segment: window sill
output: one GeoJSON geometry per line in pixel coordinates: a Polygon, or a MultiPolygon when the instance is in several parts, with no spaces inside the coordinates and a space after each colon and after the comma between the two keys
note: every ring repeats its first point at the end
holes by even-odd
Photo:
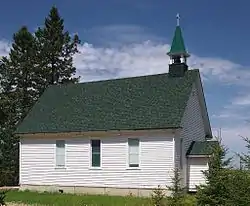
{"type": "Polygon", "coordinates": [[[141,170],[141,168],[139,167],[127,167],[126,170],[141,170]]]}
{"type": "Polygon", "coordinates": [[[100,167],[90,167],[89,170],[102,170],[102,168],[100,167]]]}
{"type": "Polygon", "coordinates": [[[66,170],[66,167],[65,166],[59,167],[61,166],[56,166],[55,169],[58,170],[66,170]]]}

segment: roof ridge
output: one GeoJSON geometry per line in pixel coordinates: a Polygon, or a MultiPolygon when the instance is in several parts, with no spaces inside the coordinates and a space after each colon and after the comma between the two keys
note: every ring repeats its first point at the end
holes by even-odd
{"type": "Polygon", "coordinates": [[[59,84],[49,85],[49,87],[64,86],[75,85],[90,84],[104,82],[114,81],[117,80],[117,81],[119,80],[134,79],[138,78],[147,77],[162,75],[167,75],[170,73],[158,73],[160,74],[146,75],[138,76],[126,77],[114,78],[108,79],[104,79],[89,81],[81,82],[73,84],[59,84]]]}
{"type": "Polygon", "coordinates": [[[170,73],[158,73],[160,74],[145,75],[138,76],[126,77],[121,77],[109,79],[100,80],[94,81],[84,82],[78,83],[80,84],[89,83],[104,82],[118,80],[134,79],[139,78],[145,77],[149,77],[163,75],[167,75],[170,73]]]}
{"type": "MultiPolygon", "coordinates": [[[[107,79],[92,81],[81,82],[74,84],[64,84],[50,85],[51,87],[60,86],[78,85],[87,84],[91,84],[104,82],[115,81],[130,79],[134,79],[141,78],[159,76],[164,75],[168,76],[169,74],[169,72],[165,73],[162,73],[146,75],[137,76],[127,77],[123,77],[107,79]]],[[[199,69],[192,69],[187,71],[188,73],[191,72],[199,72],[199,69]]]]}

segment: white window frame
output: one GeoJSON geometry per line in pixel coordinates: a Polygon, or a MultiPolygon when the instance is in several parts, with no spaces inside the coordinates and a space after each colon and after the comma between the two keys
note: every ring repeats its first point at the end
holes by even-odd
{"type": "Polygon", "coordinates": [[[140,157],[141,153],[141,143],[140,138],[136,137],[130,137],[132,138],[128,138],[127,143],[127,169],[133,169],[137,170],[135,169],[140,169],[141,165],[141,155],[140,157]],[[138,167],[136,167],[130,166],[130,150],[129,141],[131,140],[135,140],[133,139],[138,140],[139,144],[138,145],[138,167]]]}
{"type": "Polygon", "coordinates": [[[57,141],[56,139],[55,146],[55,167],[58,168],[66,168],[66,141],[62,139],[58,139],[57,141]],[[57,144],[59,141],[63,141],[64,143],[64,164],[62,165],[58,165],[58,164],[57,155],[58,157],[57,152],[57,147],[58,149],[57,144]]]}
{"type": "Polygon", "coordinates": [[[99,138],[90,138],[89,141],[89,168],[95,170],[103,169],[102,168],[102,140],[99,138]],[[100,142],[100,166],[92,166],[92,140],[99,140],[100,142]]]}

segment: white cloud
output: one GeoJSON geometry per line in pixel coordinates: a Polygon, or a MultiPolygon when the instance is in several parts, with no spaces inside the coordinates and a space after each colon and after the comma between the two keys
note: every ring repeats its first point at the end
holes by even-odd
{"type": "MultiPolygon", "coordinates": [[[[146,41],[142,43],[138,43],[124,44],[118,47],[96,47],[91,44],[86,43],[79,47],[81,54],[78,54],[75,59],[75,65],[77,66],[79,74],[83,74],[82,80],[95,79],[118,77],[133,76],[151,74],[168,72],[168,67],[169,59],[166,54],[169,49],[169,44],[156,43],[151,41],[146,41]]],[[[218,58],[212,58],[200,57],[196,55],[193,55],[189,60],[189,64],[191,68],[199,68],[204,78],[208,80],[220,82],[226,84],[230,84],[246,86],[250,86],[249,80],[250,78],[250,72],[246,71],[243,66],[234,63],[230,61],[218,58]]]]}
{"type": "Polygon", "coordinates": [[[244,94],[246,95],[242,94],[244,95],[239,96],[234,99],[233,98],[232,105],[245,106],[250,106],[250,94],[244,94]]]}
{"type": "MultiPolygon", "coordinates": [[[[221,128],[221,137],[223,146],[225,146],[228,150],[227,157],[233,157],[232,165],[237,167],[241,166],[239,164],[239,157],[236,155],[239,154],[247,153],[248,149],[247,151],[246,143],[243,139],[243,137],[250,137],[250,131],[248,125],[244,124],[246,125],[242,125],[233,127],[227,127],[221,128]]],[[[219,133],[220,129],[220,128],[213,128],[213,135],[216,137],[220,137],[219,133]]]]}
{"type": "Polygon", "coordinates": [[[117,48],[96,48],[92,45],[86,43],[79,48],[81,54],[78,54],[75,58],[75,65],[78,69],[78,75],[82,75],[81,81],[85,81],[97,79],[104,79],[118,77],[127,77],[143,75],[151,74],[168,72],[168,58],[165,54],[170,47],[167,45],[159,45],[148,41],[141,44],[132,44],[117,48]]]}
{"type": "Polygon", "coordinates": [[[0,40],[0,58],[2,56],[6,56],[9,52],[10,51],[11,43],[9,41],[5,40],[0,40]]]}
{"type": "Polygon", "coordinates": [[[234,119],[238,119],[238,120],[242,118],[242,117],[243,116],[238,113],[230,111],[224,110],[222,111],[218,114],[213,114],[212,117],[214,118],[221,119],[225,119],[230,118],[236,120],[234,119]]]}
{"type": "MultiPolygon", "coordinates": [[[[83,44],[81,49],[86,51],[84,47],[88,47],[97,54],[102,56],[99,60],[103,62],[106,58],[114,57],[119,62],[114,66],[117,68],[124,71],[123,66],[129,71],[130,66],[134,67],[133,74],[141,75],[141,70],[146,72],[142,74],[151,74],[150,72],[162,73],[168,70],[168,58],[165,53],[169,50],[169,45],[166,41],[171,42],[172,37],[168,38],[155,35],[150,29],[136,25],[108,25],[104,26],[99,26],[86,30],[84,34],[90,43],[91,41],[95,42],[95,45],[102,45],[97,47],[87,43],[83,44]],[[122,61],[122,65],[118,63],[122,61]]],[[[197,55],[191,54],[191,58],[189,60],[189,64],[191,68],[199,68],[202,73],[203,80],[217,81],[217,80],[226,84],[232,84],[246,86],[250,86],[250,71],[241,65],[218,57],[214,58],[210,57],[201,57],[197,55]]],[[[88,52],[88,56],[92,54],[88,52]]],[[[122,71],[120,75],[124,74],[122,71]]],[[[86,62],[83,58],[82,60],[86,62]]]]}
{"type": "MultiPolygon", "coordinates": [[[[228,122],[232,122],[235,124],[242,124],[249,123],[250,121],[250,109],[249,111],[250,103],[250,95],[246,92],[244,92],[240,91],[236,97],[232,96],[229,104],[223,106],[223,110],[222,108],[219,113],[215,114],[212,115],[212,117],[228,123],[228,122]]],[[[244,88],[240,90],[249,90],[246,88],[244,88]]]]}
{"type": "MultiPolygon", "coordinates": [[[[227,127],[221,128],[221,131],[222,143],[229,147],[229,151],[232,153],[235,152],[239,152],[239,153],[248,151],[247,150],[246,145],[242,138],[243,137],[249,137],[250,139],[250,134],[249,125],[246,124],[242,125],[241,125],[233,127],[227,127]]],[[[218,134],[219,128],[213,129],[215,137],[216,136],[218,136],[218,134]]]]}
{"type": "Polygon", "coordinates": [[[140,44],[144,42],[149,40],[155,42],[162,42],[166,41],[166,38],[163,38],[159,36],[154,35],[154,33],[148,28],[135,25],[127,24],[129,25],[111,25],[99,26],[93,27],[84,31],[84,35],[88,42],[95,42],[95,45],[99,44],[100,45],[107,47],[117,47],[136,43],[136,44],[140,43],[140,44]]]}

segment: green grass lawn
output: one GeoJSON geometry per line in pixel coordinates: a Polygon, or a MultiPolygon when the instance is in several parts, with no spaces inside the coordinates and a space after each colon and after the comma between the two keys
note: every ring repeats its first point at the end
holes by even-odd
{"type": "Polygon", "coordinates": [[[49,193],[41,193],[26,191],[8,191],[6,197],[6,202],[18,202],[28,204],[52,205],[59,206],[79,206],[90,205],[95,206],[93,205],[100,206],[137,206],[150,206],[150,199],[146,198],[133,197],[129,196],[125,197],[114,196],[100,195],[77,195],[71,194],[49,193]]]}

